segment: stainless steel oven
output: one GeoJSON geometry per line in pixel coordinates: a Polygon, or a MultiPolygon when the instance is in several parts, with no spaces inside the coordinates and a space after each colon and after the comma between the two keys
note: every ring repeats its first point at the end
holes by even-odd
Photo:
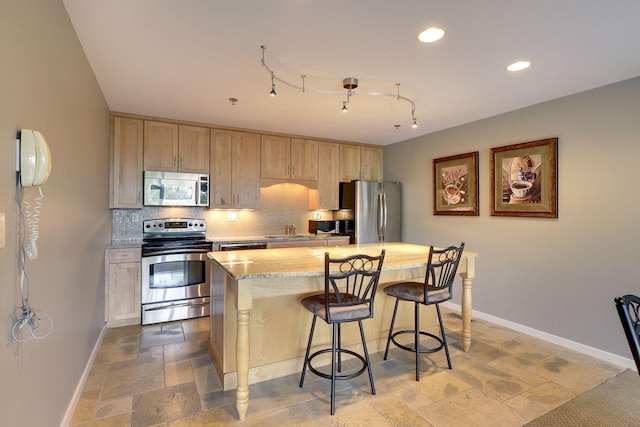
{"type": "Polygon", "coordinates": [[[212,243],[205,240],[206,228],[205,220],[184,218],[145,220],[143,224],[142,269],[142,325],[206,316],[210,315],[210,286],[209,279],[210,263],[205,253],[212,251],[212,243]]]}

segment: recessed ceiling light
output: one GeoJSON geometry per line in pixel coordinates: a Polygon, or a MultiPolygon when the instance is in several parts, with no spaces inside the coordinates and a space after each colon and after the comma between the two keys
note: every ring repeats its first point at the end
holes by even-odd
{"type": "Polygon", "coordinates": [[[524,61],[517,61],[511,64],[506,67],[506,70],[512,72],[519,71],[523,70],[527,68],[532,64],[530,63],[532,62],[523,60],[524,61]]]}
{"type": "Polygon", "coordinates": [[[425,30],[418,34],[418,40],[424,43],[431,43],[440,40],[444,36],[445,32],[439,28],[433,27],[425,30]]]}

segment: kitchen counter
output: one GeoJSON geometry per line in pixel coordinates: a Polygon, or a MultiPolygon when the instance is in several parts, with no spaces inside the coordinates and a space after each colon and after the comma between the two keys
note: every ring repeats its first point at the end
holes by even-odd
{"type": "MultiPolygon", "coordinates": [[[[384,350],[395,299],[386,296],[382,290],[387,283],[400,280],[423,280],[429,247],[402,243],[385,243],[341,246],[276,249],[207,253],[212,262],[211,282],[212,293],[210,355],[226,390],[236,388],[236,406],[240,419],[245,418],[249,400],[248,389],[249,384],[300,372],[312,317],[299,303],[303,296],[324,290],[324,253],[329,252],[332,257],[344,257],[358,253],[378,255],[384,247],[386,253],[375,305],[375,317],[363,323],[370,353],[384,350]]],[[[475,271],[474,264],[477,253],[465,251],[457,272],[462,278],[462,344],[464,351],[468,351],[471,339],[471,283],[475,271]]],[[[361,345],[358,329],[345,327],[342,338],[345,347],[361,351],[361,345]]],[[[322,327],[322,322],[316,329],[313,351],[330,346],[330,328],[322,327]]],[[[398,329],[413,329],[413,309],[408,306],[399,311],[396,325],[398,329]]],[[[436,325],[435,309],[430,307],[421,318],[421,328],[436,325]]]]}

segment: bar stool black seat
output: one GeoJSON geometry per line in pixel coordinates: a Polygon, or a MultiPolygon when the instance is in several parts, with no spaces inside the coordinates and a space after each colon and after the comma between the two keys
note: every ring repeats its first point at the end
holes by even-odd
{"type": "Polygon", "coordinates": [[[331,259],[329,253],[325,253],[324,264],[325,268],[324,283],[324,292],[309,296],[302,300],[301,304],[314,315],[311,328],[300,381],[300,388],[303,387],[307,366],[315,375],[331,380],[331,415],[335,414],[335,386],[337,380],[348,380],[360,375],[368,370],[372,393],[376,394],[364,332],[361,320],[374,317],[374,301],[386,250],[382,250],[380,256],[371,256],[360,254],[338,259],[331,259]],[[355,321],[359,324],[360,334],[363,346],[363,354],[361,355],[351,350],[342,348],[341,335],[341,324],[355,321]],[[310,354],[317,317],[332,325],[332,341],[331,348],[325,348],[310,354]],[[331,353],[331,373],[323,372],[312,365],[312,359],[324,353],[331,353]],[[342,353],[353,356],[363,363],[360,368],[342,372],[342,353]]]}
{"type": "Polygon", "coordinates": [[[388,295],[396,298],[395,305],[384,356],[384,360],[387,360],[391,341],[399,348],[416,353],[416,381],[420,381],[420,354],[433,353],[444,349],[446,354],[449,369],[452,369],[451,361],[442,320],[439,304],[452,298],[452,287],[457,269],[464,249],[464,241],[459,247],[451,246],[444,249],[435,249],[431,245],[428,257],[425,278],[424,282],[397,282],[385,287],[384,292],[388,295]],[[414,302],[414,330],[407,330],[393,331],[398,307],[400,301],[414,302]],[[435,305],[439,322],[441,337],[420,330],[420,305],[428,306],[435,305]],[[396,336],[411,333],[414,337],[413,346],[404,345],[396,341],[396,336]],[[437,342],[437,346],[432,348],[420,347],[420,335],[431,337],[437,342]]]}

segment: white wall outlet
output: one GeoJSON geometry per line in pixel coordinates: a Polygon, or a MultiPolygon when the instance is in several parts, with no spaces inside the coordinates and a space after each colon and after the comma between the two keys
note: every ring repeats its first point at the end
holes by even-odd
{"type": "Polygon", "coordinates": [[[133,213],[132,214],[132,222],[136,222],[135,223],[139,222],[140,218],[139,220],[139,213],[135,212],[133,213]]]}
{"type": "Polygon", "coordinates": [[[237,212],[233,212],[232,211],[228,212],[228,220],[229,222],[233,222],[237,221],[237,212]]]}
{"type": "Polygon", "coordinates": [[[5,213],[0,213],[0,248],[4,248],[5,246],[5,213]]]}

